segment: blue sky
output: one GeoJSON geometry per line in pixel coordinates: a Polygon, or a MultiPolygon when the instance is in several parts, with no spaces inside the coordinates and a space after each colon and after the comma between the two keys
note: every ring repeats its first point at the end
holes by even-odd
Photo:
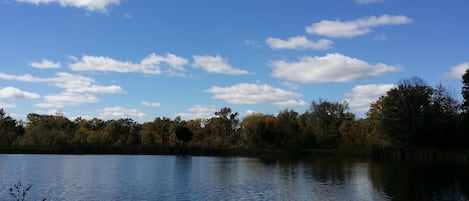
{"type": "Polygon", "coordinates": [[[289,107],[303,113],[313,100],[348,101],[351,111],[362,117],[372,102],[404,78],[419,76],[433,86],[442,83],[460,100],[461,75],[469,66],[469,0],[358,0],[236,1],[203,0],[197,1],[167,0],[158,1],[150,0],[1,0],[0,7],[0,106],[15,118],[25,120],[28,113],[52,114],[59,111],[71,119],[78,117],[110,119],[129,118],[142,122],[162,116],[173,118],[180,116],[184,119],[209,117],[222,107],[230,107],[244,116],[253,112],[272,114],[289,107]]]}

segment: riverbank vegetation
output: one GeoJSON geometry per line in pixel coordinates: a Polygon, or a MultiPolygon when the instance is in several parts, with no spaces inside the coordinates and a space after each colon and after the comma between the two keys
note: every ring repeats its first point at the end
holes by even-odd
{"type": "Polygon", "coordinates": [[[252,114],[242,119],[239,118],[239,114],[226,107],[215,113],[212,118],[204,119],[183,120],[178,117],[174,119],[159,117],[150,122],[139,123],[131,119],[104,120],[96,118],[90,119],[78,118],[71,120],[59,114],[54,115],[28,114],[26,122],[19,121],[7,115],[3,109],[0,110],[0,152],[7,153],[111,153],[176,154],[181,153],[209,155],[243,153],[253,154],[286,150],[290,153],[308,154],[330,150],[338,150],[342,153],[363,153],[396,158],[405,158],[418,153],[430,158],[442,152],[460,153],[467,158],[469,147],[469,70],[463,75],[462,102],[457,101],[447,89],[441,85],[431,87],[418,77],[401,80],[398,86],[390,90],[372,104],[365,118],[358,118],[348,110],[347,102],[312,101],[310,109],[302,114],[288,109],[281,111],[276,115],[260,114],[252,114]]]}

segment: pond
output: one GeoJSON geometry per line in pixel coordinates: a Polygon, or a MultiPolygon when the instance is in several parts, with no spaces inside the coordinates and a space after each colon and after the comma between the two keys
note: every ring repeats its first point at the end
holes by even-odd
{"type": "Polygon", "coordinates": [[[469,200],[469,165],[460,163],[373,161],[368,159],[346,158],[315,158],[299,160],[247,158],[243,157],[207,157],[175,156],[121,155],[0,155],[0,200],[11,200],[9,188],[20,181],[24,186],[33,185],[26,195],[26,200],[85,200],[89,201],[96,200],[469,200]]]}

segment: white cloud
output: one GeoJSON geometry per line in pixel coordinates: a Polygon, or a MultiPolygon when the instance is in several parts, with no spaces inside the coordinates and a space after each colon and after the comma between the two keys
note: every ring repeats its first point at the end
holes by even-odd
{"type": "Polygon", "coordinates": [[[145,101],[141,101],[141,104],[145,106],[151,107],[155,107],[156,108],[161,106],[161,104],[157,102],[151,102],[145,101]]]}
{"type": "Polygon", "coordinates": [[[107,107],[99,111],[99,118],[105,119],[124,118],[143,118],[147,116],[146,114],[137,109],[130,109],[118,106],[114,106],[116,107],[107,107]]]}
{"type": "Polygon", "coordinates": [[[370,104],[374,102],[381,96],[385,95],[387,91],[397,86],[392,84],[371,84],[367,85],[359,85],[354,87],[351,92],[346,92],[345,97],[350,106],[351,110],[357,113],[365,113],[370,109],[370,104]]]}
{"type": "Polygon", "coordinates": [[[185,59],[169,53],[164,56],[158,55],[157,56],[154,52],[147,57],[145,58],[141,61],[142,66],[143,65],[157,65],[166,64],[171,68],[173,68],[179,70],[184,70],[184,65],[188,64],[188,61],[185,59]]]}
{"type": "Polygon", "coordinates": [[[195,68],[200,68],[208,72],[213,73],[225,74],[234,75],[242,75],[251,74],[251,73],[245,70],[238,69],[233,67],[225,60],[220,56],[219,55],[215,56],[208,56],[210,55],[203,56],[195,55],[193,56],[194,62],[192,65],[195,68]]]}
{"type": "Polygon", "coordinates": [[[108,57],[100,56],[90,56],[86,55],[82,56],[81,60],[76,61],[68,66],[74,71],[92,71],[127,73],[134,73],[153,74],[157,75],[163,72],[161,68],[163,66],[167,66],[169,70],[184,71],[184,66],[189,62],[185,59],[177,56],[173,54],[167,54],[163,56],[152,53],[148,56],[144,58],[138,63],[134,63],[127,61],[119,61],[108,57]]]}
{"type": "Polygon", "coordinates": [[[41,96],[40,95],[35,93],[23,91],[17,88],[11,87],[6,87],[4,88],[0,88],[0,99],[21,99],[19,98],[26,99],[37,99],[41,96]]]}
{"type": "Polygon", "coordinates": [[[42,4],[56,3],[63,7],[69,7],[84,8],[89,11],[96,11],[105,12],[107,9],[107,7],[113,4],[119,4],[120,0],[15,0],[18,2],[25,3],[29,3],[37,5],[42,4]]]}
{"type": "Polygon", "coordinates": [[[58,88],[64,89],[64,91],[58,94],[48,95],[44,97],[44,102],[36,104],[37,107],[46,108],[60,108],[69,105],[77,105],[83,103],[92,103],[97,102],[97,98],[92,94],[108,94],[123,93],[124,91],[120,86],[114,85],[104,86],[96,84],[96,81],[92,78],[79,75],[75,75],[68,73],[58,72],[55,77],[47,78],[36,77],[29,75],[21,75],[19,76],[0,73],[0,79],[28,82],[39,83],[47,83],[58,88]]]}
{"type": "Polygon", "coordinates": [[[455,79],[461,79],[464,74],[469,67],[469,62],[465,62],[463,63],[462,63],[452,67],[451,70],[443,75],[444,78],[455,79]]]}
{"type": "Polygon", "coordinates": [[[13,75],[2,73],[0,73],[0,79],[26,82],[41,83],[48,83],[59,88],[64,88],[66,91],[80,93],[122,93],[123,89],[120,86],[114,85],[107,86],[97,85],[95,80],[89,77],[79,75],[75,75],[68,73],[62,72],[56,73],[56,77],[48,78],[35,77],[31,75],[27,74],[23,75],[13,75]]]}
{"type": "Polygon", "coordinates": [[[74,75],[67,73],[60,72],[62,73],[57,73],[57,77],[51,79],[51,84],[59,88],[65,89],[65,91],[61,93],[52,95],[45,96],[43,103],[36,104],[37,107],[48,108],[59,108],[70,105],[78,105],[84,103],[94,103],[98,101],[98,100],[94,94],[107,94],[124,93],[123,89],[119,86],[115,85],[106,86],[96,85],[94,79],[87,77],[79,75],[74,75]]]}
{"type": "Polygon", "coordinates": [[[275,102],[272,104],[274,105],[282,107],[286,107],[299,106],[304,106],[308,104],[303,100],[298,100],[290,99],[290,100],[275,102]]]}
{"type": "Polygon", "coordinates": [[[30,65],[31,66],[35,68],[44,69],[56,68],[60,68],[61,66],[61,64],[59,62],[55,63],[55,62],[48,60],[44,59],[40,62],[31,62],[30,65]]]}
{"type": "Polygon", "coordinates": [[[298,36],[296,37],[292,37],[285,40],[269,37],[266,41],[267,45],[272,48],[275,49],[288,49],[303,50],[308,49],[323,50],[331,48],[333,42],[330,40],[325,39],[321,39],[316,42],[312,41],[308,39],[304,36],[298,36]]]}
{"type": "Polygon", "coordinates": [[[182,117],[180,118],[184,120],[201,119],[208,119],[214,116],[214,114],[217,110],[218,109],[214,106],[212,105],[195,105],[191,107],[185,112],[175,114],[175,116],[177,116],[182,117]]]}
{"type": "Polygon", "coordinates": [[[85,103],[94,103],[98,101],[98,100],[94,95],[87,93],[62,92],[62,93],[51,95],[46,95],[44,98],[44,102],[36,104],[35,106],[41,108],[61,108],[65,106],[74,105],[79,105],[85,103]]]}
{"type": "Polygon", "coordinates": [[[41,78],[35,77],[29,74],[21,75],[13,75],[2,73],[0,73],[0,79],[16,81],[27,82],[46,82],[50,80],[46,78],[41,78]]]}
{"type": "Polygon", "coordinates": [[[70,73],[59,72],[55,78],[51,78],[50,80],[55,87],[64,88],[67,92],[80,93],[123,93],[123,89],[119,86],[115,85],[105,86],[97,85],[95,80],[89,77],[78,75],[68,74],[70,73]]]}
{"type": "Polygon", "coordinates": [[[35,93],[24,91],[14,87],[3,87],[5,88],[0,88],[0,108],[6,109],[11,108],[17,108],[17,105],[13,103],[10,103],[2,101],[2,99],[36,99],[40,98],[40,95],[35,93]]]}
{"type": "Polygon", "coordinates": [[[212,98],[216,99],[220,99],[232,104],[248,104],[269,103],[280,106],[296,106],[300,105],[305,102],[297,99],[301,97],[301,95],[294,92],[286,91],[281,89],[275,88],[269,85],[265,84],[255,84],[243,83],[235,85],[228,87],[213,87],[206,91],[213,94],[212,98]]]}
{"type": "Polygon", "coordinates": [[[256,112],[257,111],[251,110],[246,110],[244,113],[244,115],[245,117],[256,114],[260,114],[256,112]]]}
{"type": "Polygon", "coordinates": [[[363,35],[368,33],[371,31],[371,27],[390,25],[407,24],[412,22],[412,19],[402,15],[396,16],[384,15],[378,16],[380,17],[375,16],[367,17],[354,20],[350,21],[338,21],[322,20],[321,22],[312,24],[312,25],[306,27],[306,32],[310,34],[323,35],[321,36],[335,37],[348,38],[363,35]]]}
{"type": "Polygon", "coordinates": [[[385,1],[383,0],[355,0],[356,3],[361,4],[367,4],[378,3],[382,3],[385,1]]]}
{"type": "Polygon", "coordinates": [[[299,61],[295,62],[289,62],[282,60],[272,61],[271,66],[273,69],[272,76],[281,79],[302,83],[342,82],[345,82],[379,76],[388,73],[400,71],[402,67],[396,66],[391,66],[380,63],[376,64],[370,64],[364,61],[337,53],[333,53],[322,57],[315,56],[315,57],[306,56],[308,57],[301,57],[299,61]]]}

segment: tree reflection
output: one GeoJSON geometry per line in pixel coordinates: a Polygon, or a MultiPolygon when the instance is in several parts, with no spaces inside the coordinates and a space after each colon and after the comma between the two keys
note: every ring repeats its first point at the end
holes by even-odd
{"type": "Polygon", "coordinates": [[[469,173],[463,169],[467,169],[467,165],[446,164],[425,162],[372,162],[370,168],[370,177],[375,188],[386,193],[394,200],[468,200],[469,190],[469,173]]]}

